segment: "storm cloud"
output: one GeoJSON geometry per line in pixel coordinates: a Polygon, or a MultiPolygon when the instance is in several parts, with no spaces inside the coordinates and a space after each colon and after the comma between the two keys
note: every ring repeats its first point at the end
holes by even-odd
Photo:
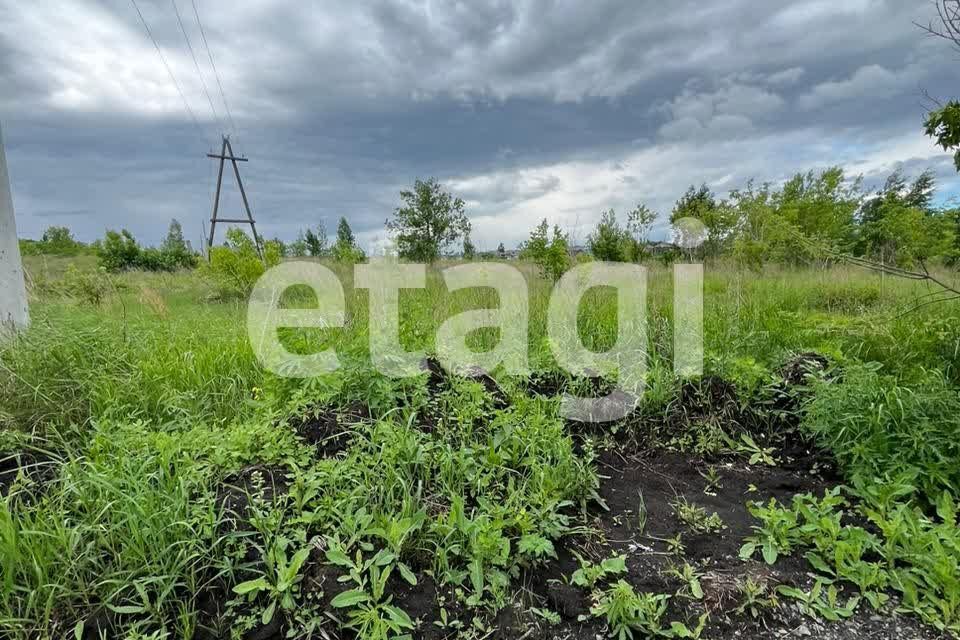
{"type": "MultiPolygon", "coordinates": [[[[659,2],[652,0],[411,2],[406,0],[298,2],[195,0],[228,103],[220,95],[190,0],[175,0],[200,67],[198,72],[169,0],[136,0],[190,106],[188,111],[130,0],[23,2],[0,0],[0,109],[21,236],[36,237],[50,224],[68,224],[83,241],[101,237],[106,227],[126,227],[145,242],[157,242],[174,216],[197,243],[211,204],[214,166],[205,156],[224,131],[250,160],[242,168],[259,225],[266,236],[294,237],[298,229],[324,220],[329,230],[343,214],[363,240],[373,239],[398,202],[398,192],[419,177],[436,176],[467,201],[477,246],[515,245],[541,217],[566,227],[580,240],[605,208],[628,209],[643,201],[665,214],[688,184],[706,182],[722,194],[749,179],[778,182],[799,170],[841,164],[875,182],[902,163],[910,171],[934,168],[947,195],[959,190],[950,158],[921,133],[926,94],[945,99],[956,84],[955,53],[912,24],[931,20],[934,10],[928,3],[875,0],[768,2],[753,0],[659,2]]],[[[240,200],[228,181],[226,212],[236,212],[240,200]]]]}

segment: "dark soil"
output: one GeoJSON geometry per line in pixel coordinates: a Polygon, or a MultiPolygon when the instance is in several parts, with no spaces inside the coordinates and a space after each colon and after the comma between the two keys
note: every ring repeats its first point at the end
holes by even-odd
{"type": "Polygon", "coordinates": [[[789,359],[781,368],[779,372],[787,386],[797,386],[806,384],[809,377],[821,375],[828,371],[830,364],[829,360],[823,355],[813,352],[802,352],[789,359]]]}
{"type": "MultiPolygon", "coordinates": [[[[579,621],[581,615],[588,615],[591,604],[589,591],[567,584],[567,579],[580,565],[573,551],[597,561],[616,555],[626,554],[628,573],[624,578],[639,592],[673,593],[683,585],[667,573],[670,568],[688,562],[702,574],[703,601],[672,598],[669,619],[684,621],[693,627],[702,612],[711,615],[704,638],[761,638],[802,635],[803,631],[840,638],[933,638],[941,636],[911,618],[877,617],[865,606],[847,623],[823,626],[803,616],[787,602],[759,619],[732,613],[739,601],[738,582],[749,576],[773,588],[776,584],[810,585],[807,562],[800,556],[782,558],[772,568],[761,561],[743,562],[739,557],[739,549],[755,522],[745,507],[748,500],[766,501],[772,497],[786,503],[797,493],[821,494],[831,484],[810,471],[753,466],[732,460],[717,467],[721,486],[710,488],[703,475],[710,465],[695,457],[671,452],[655,452],[626,458],[613,451],[602,454],[598,470],[605,476],[599,492],[610,511],[596,511],[592,524],[597,533],[570,540],[559,549],[557,562],[527,577],[530,589],[543,604],[563,617],[561,625],[538,629],[527,638],[558,639],[592,639],[606,637],[603,626],[595,620],[579,621]],[[720,516],[725,528],[719,533],[696,533],[677,518],[672,505],[682,498],[720,516]],[[671,552],[667,540],[679,536],[685,550],[682,558],[671,552]],[[641,495],[646,515],[645,527],[640,530],[641,495]],[[896,636],[887,635],[892,629],[899,629],[896,636]]],[[[514,637],[531,628],[528,620],[525,626],[503,631],[502,638],[514,637]]]]}
{"type": "Polygon", "coordinates": [[[432,397],[449,388],[452,380],[458,377],[471,380],[480,383],[493,400],[493,408],[498,411],[510,406],[509,398],[494,378],[480,368],[472,368],[457,374],[447,372],[436,358],[429,357],[420,362],[420,367],[427,375],[427,389],[432,397]]]}
{"type": "Polygon", "coordinates": [[[286,493],[289,485],[286,476],[290,471],[284,467],[273,467],[265,465],[253,465],[226,477],[217,489],[217,503],[224,511],[226,515],[222,524],[225,533],[245,530],[249,522],[248,508],[253,500],[261,500],[265,503],[271,503],[275,497],[286,493]]]}
{"type": "Polygon", "coordinates": [[[298,420],[291,421],[297,433],[305,442],[316,447],[318,457],[325,458],[334,457],[349,448],[353,435],[354,425],[370,418],[368,407],[360,403],[354,403],[345,408],[327,407],[318,407],[307,412],[305,416],[298,420]]]}
{"type": "MultiPolygon", "coordinates": [[[[738,551],[755,523],[745,503],[773,498],[787,504],[798,493],[819,494],[840,482],[831,458],[792,427],[758,429],[758,416],[770,416],[745,406],[732,383],[710,376],[684,384],[675,400],[658,416],[631,415],[612,431],[615,447],[602,453],[597,462],[601,480],[599,494],[606,508],[596,507],[588,514],[589,534],[580,534],[557,544],[557,558],[545,566],[527,569],[516,583],[513,600],[475,637],[516,640],[601,640],[610,636],[603,623],[590,615],[591,591],[567,584],[579,565],[578,555],[597,561],[616,555],[626,555],[628,572],[622,577],[639,592],[674,593],[684,585],[668,571],[689,562],[700,573],[704,596],[701,600],[672,597],[666,620],[686,622],[692,629],[702,613],[710,615],[704,639],[803,637],[906,640],[942,637],[913,618],[896,617],[893,604],[880,616],[864,605],[852,619],[831,625],[806,618],[788,599],[757,617],[734,612],[741,600],[740,585],[748,577],[772,590],[780,584],[808,587],[812,581],[807,562],[799,555],[780,559],[773,567],[756,560],[743,562],[738,551]],[[729,432],[763,433],[765,446],[776,446],[777,467],[750,465],[741,457],[718,454],[706,457],[666,450],[656,445],[664,434],[680,433],[695,424],[717,424],[729,432]],[[682,500],[719,516],[724,526],[717,532],[697,532],[678,518],[675,505],[682,500]],[[552,626],[530,612],[531,606],[559,614],[561,622],[552,626]],[[679,553],[672,541],[679,539],[682,549],[679,553]]],[[[395,604],[405,610],[418,625],[413,637],[434,640],[457,638],[456,623],[468,630],[475,612],[468,611],[450,587],[438,587],[431,576],[418,569],[418,584],[412,587],[394,575],[388,587],[395,604]],[[450,624],[440,626],[442,608],[450,624]]],[[[350,445],[350,425],[368,418],[365,407],[352,407],[346,410],[317,412],[294,428],[304,440],[316,446],[318,458],[337,455],[350,445]]],[[[255,466],[229,477],[218,493],[218,499],[234,513],[240,527],[251,494],[259,490],[266,500],[286,490],[286,469],[255,466]]],[[[324,615],[335,616],[330,601],[351,585],[336,580],[342,571],[327,564],[319,543],[304,568],[303,592],[316,596],[324,615]]],[[[815,354],[802,354],[783,367],[782,395],[793,400],[807,379],[807,372],[826,371],[826,360],[815,354]]],[[[554,395],[568,389],[569,377],[547,373],[534,376],[526,385],[531,394],[554,395]]],[[[433,358],[423,362],[431,397],[448,389],[452,379],[433,358]]],[[[245,636],[250,640],[285,638],[286,626],[278,620],[245,636]]],[[[479,371],[475,377],[503,409],[509,400],[494,379],[479,371]]],[[[323,627],[328,637],[354,638],[331,621],[323,627]]],[[[568,423],[571,433],[578,439],[591,432],[589,424],[568,423]]],[[[429,431],[431,415],[425,416],[419,426],[429,431]]],[[[597,395],[610,391],[597,382],[597,395]]]]}
{"type": "Polygon", "coordinates": [[[20,477],[27,498],[34,498],[42,494],[46,484],[56,479],[59,469],[59,462],[49,454],[29,450],[12,452],[0,452],[0,496],[6,497],[15,481],[20,477]]]}

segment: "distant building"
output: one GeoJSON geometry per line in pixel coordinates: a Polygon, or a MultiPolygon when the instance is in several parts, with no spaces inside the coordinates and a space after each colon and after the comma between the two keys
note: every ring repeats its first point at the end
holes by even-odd
{"type": "Polygon", "coordinates": [[[677,251],[679,251],[679,247],[673,243],[662,241],[655,241],[646,243],[645,248],[646,252],[652,255],[660,255],[677,251]]]}

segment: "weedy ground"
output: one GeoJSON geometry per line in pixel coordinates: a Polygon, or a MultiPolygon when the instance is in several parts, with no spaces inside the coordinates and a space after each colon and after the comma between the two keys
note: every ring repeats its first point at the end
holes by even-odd
{"type": "MultiPolygon", "coordinates": [[[[531,272],[530,375],[472,379],[449,375],[428,359],[421,377],[396,381],[373,372],[366,347],[366,294],[348,291],[348,322],[345,328],[284,333],[289,348],[305,352],[333,344],[344,366],[334,374],[306,380],[278,378],[260,369],[247,343],[243,301],[223,297],[197,273],[102,275],[86,265],[36,257],[30,264],[33,326],[0,351],[0,632],[10,638],[647,638],[712,638],[797,636],[930,638],[960,634],[960,536],[956,522],[960,489],[960,330],[957,307],[932,305],[904,315],[927,291],[921,286],[843,270],[743,273],[723,266],[707,267],[704,376],[680,380],[672,374],[671,273],[657,268],[650,275],[648,388],[639,407],[623,420],[599,426],[565,421],[558,411],[564,390],[595,391],[604,385],[563,374],[552,360],[544,329],[549,285],[531,272]]],[[[484,290],[447,293],[438,274],[431,272],[426,290],[402,292],[401,343],[431,353],[436,327],[454,312],[497,304],[484,290]]],[[[616,306],[608,291],[596,290],[581,308],[578,327],[587,345],[602,350],[615,340],[616,306]]],[[[496,344],[495,331],[473,335],[478,350],[496,344]]]]}

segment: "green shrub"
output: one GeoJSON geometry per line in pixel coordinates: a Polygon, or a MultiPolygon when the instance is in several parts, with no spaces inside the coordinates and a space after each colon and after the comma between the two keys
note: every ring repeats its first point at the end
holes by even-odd
{"type": "Polygon", "coordinates": [[[849,477],[862,480],[908,476],[915,477],[916,497],[935,503],[944,488],[956,495],[960,489],[960,438],[960,397],[940,373],[931,373],[920,383],[910,388],[902,386],[895,378],[878,374],[876,367],[859,366],[847,370],[841,383],[816,383],[816,395],[807,406],[804,427],[816,436],[834,454],[849,477]]]}
{"type": "Polygon", "coordinates": [[[173,220],[168,234],[160,248],[148,247],[144,248],[139,245],[133,235],[127,229],[122,229],[119,233],[113,230],[108,230],[104,239],[95,245],[100,266],[110,272],[117,272],[135,269],[171,272],[181,268],[194,268],[198,263],[197,257],[183,239],[179,223],[173,220]]]}
{"type": "Polygon", "coordinates": [[[108,230],[103,240],[97,244],[97,253],[99,264],[108,271],[115,272],[136,268],[140,254],[140,248],[132,234],[127,229],[122,229],[119,233],[113,230],[108,230]]]}
{"type": "Polygon", "coordinates": [[[265,272],[266,268],[279,264],[281,257],[281,250],[273,240],[264,245],[264,257],[262,261],[252,239],[240,229],[232,228],[227,231],[227,242],[224,246],[211,248],[210,259],[204,270],[216,283],[221,297],[245,296],[249,294],[258,278],[265,272]]]}

